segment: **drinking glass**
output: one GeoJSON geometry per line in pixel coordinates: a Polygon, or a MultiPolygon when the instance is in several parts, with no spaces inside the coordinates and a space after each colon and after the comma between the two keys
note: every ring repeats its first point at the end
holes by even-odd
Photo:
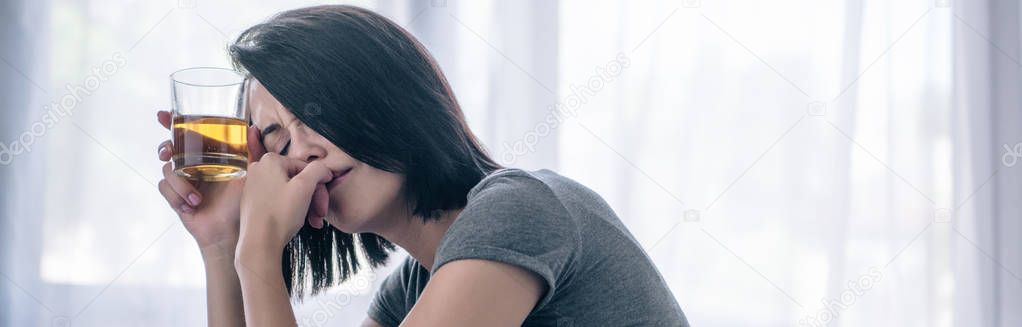
{"type": "Polygon", "coordinates": [[[172,86],[172,115],[173,169],[176,174],[194,180],[218,182],[245,176],[248,161],[247,130],[246,80],[244,75],[231,69],[208,67],[197,67],[179,70],[171,74],[172,86]]]}

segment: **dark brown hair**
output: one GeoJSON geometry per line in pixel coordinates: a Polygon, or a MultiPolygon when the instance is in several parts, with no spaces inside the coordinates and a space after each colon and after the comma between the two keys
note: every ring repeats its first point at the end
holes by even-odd
{"type": "MultiPolygon", "coordinates": [[[[301,121],[356,159],[379,169],[405,176],[403,191],[411,212],[425,220],[436,219],[443,211],[465,206],[467,192],[490,172],[500,167],[487,154],[469,129],[449,84],[433,58],[412,35],[390,20],[369,10],[347,5],[327,5],[285,11],[242,32],[229,51],[235,66],[259,80],[273,96],[301,121]]],[[[282,262],[284,275],[289,294],[301,298],[309,282],[312,295],[355,274],[360,267],[355,245],[359,243],[369,264],[374,267],[384,263],[393,245],[377,235],[367,233],[349,234],[333,228],[314,229],[306,224],[286,247],[282,262]]]]}

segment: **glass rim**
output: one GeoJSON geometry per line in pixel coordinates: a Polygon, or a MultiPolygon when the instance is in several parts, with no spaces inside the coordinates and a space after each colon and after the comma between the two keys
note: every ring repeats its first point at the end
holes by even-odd
{"type": "Polygon", "coordinates": [[[169,76],[173,83],[177,83],[190,86],[203,87],[219,87],[234,86],[244,84],[246,80],[246,76],[240,72],[236,70],[228,68],[205,66],[198,67],[192,67],[180,69],[171,73],[169,76]],[[227,83],[200,83],[181,81],[176,76],[177,74],[195,70],[211,70],[235,73],[241,79],[237,82],[227,83]]]}

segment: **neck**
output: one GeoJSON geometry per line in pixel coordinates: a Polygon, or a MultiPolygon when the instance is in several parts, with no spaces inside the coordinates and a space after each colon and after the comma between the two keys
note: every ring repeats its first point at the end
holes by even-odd
{"type": "Polygon", "coordinates": [[[382,230],[377,233],[389,241],[396,244],[406,251],[427,270],[431,271],[437,249],[441,240],[462,209],[458,208],[445,211],[438,220],[423,221],[420,217],[409,217],[401,219],[401,223],[392,225],[386,230],[382,230]]]}

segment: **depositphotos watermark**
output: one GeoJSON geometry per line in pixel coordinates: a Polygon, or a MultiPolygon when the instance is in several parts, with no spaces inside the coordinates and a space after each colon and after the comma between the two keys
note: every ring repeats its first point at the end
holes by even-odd
{"type": "Polygon", "coordinates": [[[595,67],[595,73],[589,77],[585,84],[581,85],[571,84],[569,88],[571,94],[554,104],[549,112],[542,121],[535,126],[521,138],[512,142],[503,142],[504,152],[501,159],[507,164],[513,164],[518,157],[535,151],[536,144],[544,137],[548,135],[559,126],[569,117],[576,117],[580,107],[584,105],[594,96],[617,78],[624,70],[630,66],[630,59],[623,53],[618,53],[614,59],[601,66],[595,67]]]}
{"type": "Polygon", "coordinates": [[[1012,146],[1006,143],[1002,146],[1005,151],[1003,153],[1001,159],[1003,165],[1009,168],[1017,164],[1020,159],[1022,159],[1022,141],[1012,146]]]}
{"type": "Polygon", "coordinates": [[[318,327],[326,325],[328,322],[342,311],[344,307],[350,304],[354,296],[369,294],[368,293],[376,274],[370,271],[363,275],[358,275],[345,282],[337,293],[318,297],[315,301],[317,308],[311,313],[299,319],[298,324],[301,327],[318,327]]]}
{"type": "Polygon", "coordinates": [[[799,326],[820,327],[829,325],[833,321],[838,319],[843,311],[855,304],[860,297],[877,285],[883,276],[882,272],[875,267],[870,267],[869,272],[860,276],[856,279],[847,282],[847,288],[839,294],[837,298],[827,299],[822,300],[824,307],[813,314],[806,316],[799,320],[799,326]]]}
{"type": "Polygon", "coordinates": [[[73,84],[69,83],[65,84],[66,93],[53,102],[44,106],[45,112],[34,122],[30,125],[29,129],[21,133],[15,140],[8,142],[0,142],[0,165],[8,165],[12,163],[15,157],[24,153],[31,152],[35,141],[63,119],[72,115],[76,107],[87,97],[91,95],[107,81],[109,77],[115,74],[128,62],[121,52],[115,52],[111,57],[103,62],[98,66],[91,67],[91,73],[85,77],[80,84],[73,84]]]}

